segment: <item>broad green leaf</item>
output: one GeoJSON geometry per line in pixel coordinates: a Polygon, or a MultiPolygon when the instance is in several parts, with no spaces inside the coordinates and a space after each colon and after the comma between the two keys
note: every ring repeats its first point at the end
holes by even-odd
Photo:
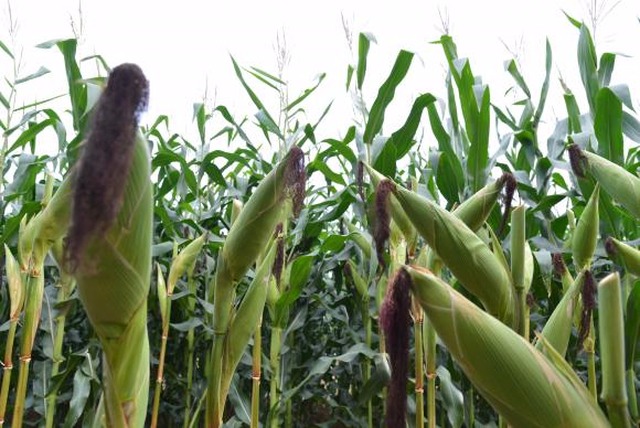
{"type": "Polygon", "coordinates": [[[583,23],[580,29],[580,34],[578,44],[578,64],[583,85],[585,89],[591,112],[596,112],[596,97],[600,88],[598,80],[597,65],[597,58],[594,43],[588,28],[583,23]]]}
{"type": "Polygon", "coordinates": [[[616,55],[612,53],[603,53],[600,58],[600,64],[598,70],[598,78],[600,86],[603,87],[609,86],[611,77],[614,67],[615,63],[616,55]]]}
{"type": "Polygon", "coordinates": [[[326,78],[326,73],[322,73],[317,76],[315,85],[309,88],[305,89],[301,95],[288,105],[286,106],[285,111],[291,111],[294,107],[298,105],[302,102],[317,89],[322,82],[326,78]]]}
{"type": "Polygon", "coordinates": [[[513,78],[518,86],[520,87],[527,97],[527,98],[531,98],[531,94],[526,82],[518,69],[516,61],[513,59],[506,62],[505,68],[513,78]]]}
{"type": "Polygon", "coordinates": [[[539,123],[542,116],[548,93],[549,87],[551,67],[553,62],[552,51],[548,38],[546,39],[545,70],[545,78],[541,89],[540,96],[533,120],[533,128],[537,129],[539,123]]]}
{"type": "Polygon", "coordinates": [[[401,50],[397,56],[396,60],[391,72],[386,80],[379,89],[378,94],[371,108],[370,114],[366,125],[363,138],[365,143],[370,144],[373,142],[373,138],[379,133],[382,128],[386,109],[393,99],[398,86],[406,76],[412,61],[414,54],[405,50],[401,50]]]}
{"type": "Polygon", "coordinates": [[[576,101],[575,96],[571,93],[565,93],[564,98],[568,114],[568,126],[569,124],[568,133],[573,133],[573,134],[582,132],[582,129],[580,121],[580,111],[576,101]]]}
{"type": "Polygon", "coordinates": [[[456,386],[452,379],[449,371],[443,366],[438,366],[436,371],[444,403],[447,413],[447,417],[452,427],[459,428],[464,424],[464,398],[462,393],[456,386]]]}
{"type": "Polygon", "coordinates": [[[437,99],[430,93],[422,94],[415,100],[410,112],[403,126],[393,133],[389,140],[387,140],[386,144],[394,144],[396,147],[396,153],[397,159],[399,159],[406,155],[412,147],[414,143],[413,139],[419,126],[424,109],[433,104],[437,99]]]}
{"type": "Polygon", "coordinates": [[[623,121],[622,126],[624,135],[625,135],[636,143],[640,143],[640,123],[636,117],[629,113],[623,110],[623,121]]]}
{"type": "Polygon", "coordinates": [[[373,40],[374,44],[376,41],[375,37],[369,33],[360,33],[358,40],[358,52],[357,75],[357,86],[360,91],[363,85],[366,74],[368,53],[370,48],[370,45],[373,40]]]}
{"type": "Polygon", "coordinates": [[[624,165],[624,154],[622,124],[622,103],[615,93],[608,88],[602,88],[598,93],[596,100],[596,109],[594,123],[594,129],[596,137],[598,141],[598,153],[607,159],[619,165],[624,165]]]}

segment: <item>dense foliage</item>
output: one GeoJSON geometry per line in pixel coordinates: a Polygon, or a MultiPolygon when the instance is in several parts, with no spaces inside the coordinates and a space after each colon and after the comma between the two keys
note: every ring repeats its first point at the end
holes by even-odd
{"type": "MultiPolygon", "coordinates": [[[[580,106],[571,90],[565,87],[564,100],[547,100],[553,65],[551,45],[546,44],[545,77],[541,88],[530,88],[515,59],[505,63],[520,99],[511,106],[494,105],[489,85],[472,72],[471,60],[461,57],[451,36],[444,34],[438,42],[449,65],[445,100],[426,92],[416,97],[403,126],[391,132],[384,128],[385,112],[411,66],[414,54],[401,50],[374,100],[362,99],[370,45],[369,35],[359,35],[357,63],[349,65],[346,86],[354,95],[356,112],[365,119],[348,125],[341,136],[326,135],[322,125],[330,104],[319,117],[307,117],[305,107],[322,88],[321,80],[290,101],[285,82],[272,74],[231,61],[239,82],[256,108],[249,117],[220,105],[194,104],[197,142],[171,132],[167,116],[158,117],[142,130],[151,150],[154,188],[153,269],[148,318],[152,381],[149,393],[153,398],[165,315],[157,301],[169,298],[171,307],[158,418],[161,426],[198,425],[204,415],[207,382],[205,371],[213,337],[211,282],[219,265],[218,258],[240,201],[246,203],[258,185],[294,145],[302,149],[306,162],[306,194],[301,212],[280,228],[281,270],[275,269],[277,295],[268,297],[260,329],[262,382],[259,392],[259,421],[270,426],[378,426],[384,418],[384,400],[389,374],[377,321],[387,282],[400,262],[419,263],[425,242],[394,216],[388,246],[374,243],[384,216],[362,162],[450,212],[506,172],[516,179],[516,202],[526,207],[524,236],[533,254],[530,288],[524,297],[530,312],[530,342],[543,328],[567,290],[562,277],[563,267],[576,276],[587,263],[596,282],[611,272],[621,272],[626,313],[627,370],[635,367],[635,345],[640,324],[638,274],[625,260],[611,255],[611,237],[637,248],[640,241],[639,215],[631,200],[621,200],[601,183],[592,252],[582,256],[589,243],[576,244],[575,238],[596,181],[576,174],[582,151],[569,158],[570,143],[613,162],[638,178],[640,129],[627,84],[611,84],[616,54],[596,52],[588,27],[571,18],[572,30],[580,32],[577,54],[583,87],[589,105],[580,106]],[[181,248],[205,233],[205,243],[168,297],[159,290],[181,248]],[[551,135],[538,135],[544,108],[550,102],[566,105],[566,116],[557,122],[551,135]],[[256,90],[257,84],[272,89],[280,108],[270,112],[256,90]]],[[[41,210],[48,186],[57,187],[76,160],[79,146],[87,134],[95,94],[106,78],[82,74],[84,61],[97,61],[107,75],[107,61],[76,58],[76,39],[42,45],[62,52],[68,87],[68,110],[52,110],[46,101],[16,108],[16,91],[41,75],[7,76],[0,98],[4,110],[0,192],[0,240],[16,255],[22,223],[41,210]],[[57,145],[56,155],[42,155],[41,145],[57,145]]],[[[60,272],[54,256],[45,259],[44,299],[31,362],[24,425],[42,425],[53,402],[56,410],[49,426],[90,426],[101,397],[101,348],[68,277],[60,272]]],[[[434,359],[418,364],[435,383],[435,416],[439,426],[481,426],[498,423],[498,415],[478,393],[441,341],[434,359]]],[[[566,351],[566,360],[584,382],[602,384],[600,352],[592,331],[576,321],[566,351]],[[588,369],[594,363],[596,378],[588,369]]],[[[225,415],[226,426],[248,425],[251,419],[253,340],[244,352],[230,386],[225,415]]],[[[491,206],[479,236],[506,260],[513,261],[513,230],[506,204],[491,206]]],[[[414,391],[423,389],[423,377],[416,378],[413,362],[424,359],[422,339],[411,337],[408,408],[410,426],[427,407],[414,391]]],[[[7,271],[3,268],[0,295],[0,351],[4,356],[13,312],[7,271]]],[[[453,265],[441,276],[479,305],[487,303],[456,283],[453,265]]],[[[238,284],[236,294],[241,297],[258,271],[257,266],[238,284]]],[[[5,420],[10,422],[16,397],[11,383],[5,420]]],[[[15,380],[20,352],[17,345],[3,363],[13,362],[15,380]]],[[[631,416],[638,421],[635,388],[630,393],[631,416]]],[[[422,310],[412,308],[413,324],[421,327],[422,310]]],[[[27,333],[19,324],[15,343],[19,345],[27,333]]],[[[598,325],[598,309],[587,322],[586,327],[598,325]]],[[[13,58],[11,50],[3,44],[1,54],[13,58]]]]}

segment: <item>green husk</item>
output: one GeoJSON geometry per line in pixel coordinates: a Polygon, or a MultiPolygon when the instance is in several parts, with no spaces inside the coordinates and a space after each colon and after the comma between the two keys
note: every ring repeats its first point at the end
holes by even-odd
{"type": "Polygon", "coordinates": [[[630,246],[612,237],[607,239],[607,250],[614,255],[619,256],[626,270],[636,276],[640,276],[640,250],[630,246]]]}
{"type": "Polygon", "coordinates": [[[609,424],[595,401],[591,400],[585,387],[577,387],[567,375],[557,370],[546,357],[515,332],[477,307],[436,276],[421,268],[406,267],[413,280],[412,289],[441,340],[475,387],[511,426],[544,427],[605,427],[609,424]]]}
{"type": "Polygon", "coordinates": [[[585,168],[593,177],[598,184],[614,199],[631,213],[635,218],[640,218],[640,178],[618,165],[594,153],[584,150],[579,149],[574,145],[572,150],[579,150],[578,154],[580,165],[585,168]]]}
{"type": "Polygon", "coordinates": [[[149,383],[149,348],[146,324],[147,314],[147,297],[150,285],[151,267],[151,252],[153,208],[150,158],[146,140],[139,134],[135,140],[131,166],[124,192],[123,202],[116,220],[103,237],[94,237],[88,244],[86,253],[76,272],[77,285],[80,298],[91,322],[102,344],[104,352],[103,380],[104,384],[106,423],[110,426],[143,426],[146,417],[149,383]]]}
{"type": "Polygon", "coordinates": [[[606,404],[611,423],[614,428],[631,426],[630,417],[627,405],[628,401],[625,374],[625,354],[623,309],[621,293],[620,278],[618,273],[613,273],[602,279],[598,285],[598,297],[599,315],[598,319],[600,344],[600,355],[602,367],[602,384],[601,397],[606,404]]]}
{"type": "MultiPolygon", "coordinates": [[[[574,316],[579,308],[579,299],[584,281],[586,271],[582,270],[556,307],[546,323],[542,331],[540,336],[544,338],[548,346],[552,346],[558,354],[564,358],[568,346],[574,319],[574,316]]],[[[545,346],[539,339],[535,344],[537,350],[544,351],[545,346]]]]}
{"type": "Polygon", "coordinates": [[[596,186],[582,214],[578,220],[572,239],[572,255],[577,268],[582,269],[590,265],[597,243],[599,227],[599,185],[596,186]]]}
{"type": "Polygon", "coordinates": [[[286,201],[288,197],[296,198],[295,192],[302,192],[300,188],[294,189],[293,186],[300,186],[300,183],[291,183],[291,178],[302,172],[297,169],[303,168],[303,155],[301,150],[294,146],[284,159],[263,179],[232,225],[218,258],[217,268],[214,280],[211,284],[214,308],[213,326],[214,340],[210,358],[209,377],[207,396],[207,426],[217,427],[221,425],[224,402],[222,400],[223,352],[232,315],[236,284],[264,250],[276,226],[286,209],[286,201]]]}
{"type": "Polygon", "coordinates": [[[424,198],[401,187],[396,185],[396,197],[407,215],[414,224],[421,235],[438,255],[465,288],[480,299],[489,312],[505,323],[510,325],[513,321],[514,313],[514,298],[510,275],[505,267],[482,240],[457,217],[424,198]]]}

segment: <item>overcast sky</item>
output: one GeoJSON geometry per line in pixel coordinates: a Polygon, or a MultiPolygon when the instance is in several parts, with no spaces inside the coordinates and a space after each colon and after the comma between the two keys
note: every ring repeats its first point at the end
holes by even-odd
{"type": "MultiPolygon", "coordinates": [[[[562,10],[581,20],[589,21],[588,0],[543,0],[427,1],[401,0],[382,2],[355,0],[313,2],[297,0],[244,1],[240,0],[219,2],[195,0],[170,1],[132,0],[84,1],[80,13],[78,0],[11,0],[13,19],[18,23],[14,46],[23,50],[22,75],[29,74],[43,65],[53,71],[39,82],[20,88],[23,103],[45,98],[64,90],[64,70],[60,54],[55,50],[44,51],[33,46],[46,40],[72,37],[72,23],[81,36],[80,57],[100,53],[112,67],[127,60],[141,64],[151,83],[151,103],[147,121],[161,114],[169,114],[174,131],[193,135],[192,104],[202,100],[207,87],[208,102],[228,106],[236,117],[250,116],[256,112],[234,75],[229,56],[233,55],[242,66],[254,66],[277,73],[276,40],[278,34],[284,34],[290,61],[284,73],[292,97],[311,84],[319,73],[326,72],[327,78],[311,101],[310,121],[331,100],[336,100],[321,139],[345,132],[353,116],[350,96],[345,90],[346,68],[349,63],[355,63],[356,46],[349,46],[344,28],[345,21],[355,40],[360,31],[372,33],[378,41],[371,48],[364,92],[367,103],[371,105],[379,86],[389,72],[398,50],[407,48],[418,55],[388,114],[385,130],[391,131],[402,123],[415,97],[425,91],[443,95],[444,56],[440,47],[429,43],[442,35],[442,20],[446,21],[461,56],[469,57],[474,71],[491,85],[493,103],[505,105],[504,91],[512,84],[502,64],[516,54],[533,93],[537,94],[544,74],[544,43],[547,36],[552,44],[554,59],[553,80],[546,117],[549,122],[564,113],[558,78],[560,74],[585,106],[576,59],[577,30],[569,24],[562,10]]],[[[598,53],[612,51],[631,56],[617,61],[612,83],[630,83],[634,102],[638,105],[638,77],[640,73],[640,1],[610,0],[595,4],[605,12],[613,9],[597,23],[596,46],[598,53]]],[[[3,27],[2,40],[9,45],[7,6],[5,2],[1,7],[3,27]]],[[[249,80],[262,96],[277,105],[277,97],[254,80],[249,80]]],[[[96,70],[86,63],[84,73],[90,77],[96,70]]],[[[10,66],[3,57],[0,65],[6,75],[10,66]]]]}

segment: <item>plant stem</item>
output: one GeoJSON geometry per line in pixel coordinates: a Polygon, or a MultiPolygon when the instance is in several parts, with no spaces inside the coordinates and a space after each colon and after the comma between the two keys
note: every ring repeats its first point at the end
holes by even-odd
{"type": "MultiPolygon", "coordinates": [[[[62,348],[65,330],[66,316],[66,310],[60,310],[55,320],[56,328],[53,350],[53,362],[51,372],[51,378],[55,377],[59,372],[60,365],[63,360],[62,352],[62,348]]],[[[61,273],[61,278],[58,285],[57,302],[60,303],[64,302],[69,296],[73,286],[73,279],[61,273]]],[[[49,428],[53,427],[56,407],[57,393],[57,391],[51,391],[46,403],[46,427],[49,428]]]]}
{"type": "Polygon", "coordinates": [[[262,321],[261,317],[254,334],[254,344],[252,352],[252,390],[251,413],[251,428],[259,428],[259,417],[260,395],[261,367],[261,345],[262,337],[261,333],[262,321]]]}
{"type": "Polygon", "coordinates": [[[588,372],[588,388],[593,398],[597,401],[597,389],[596,378],[597,376],[595,358],[595,333],[594,329],[593,316],[591,316],[590,325],[590,329],[589,334],[584,344],[584,349],[587,354],[588,372]]]}
{"type": "Polygon", "coordinates": [[[270,391],[270,401],[269,422],[269,426],[273,428],[278,428],[278,417],[279,413],[278,409],[279,405],[279,393],[280,387],[279,383],[280,379],[280,357],[282,332],[282,328],[273,326],[272,331],[270,345],[270,364],[271,368],[270,391]]]}
{"type": "Polygon", "coordinates": [[[14,340],[18,322],[18,318],[10,319],[10,325],[8,333],[3,364],[3,376],[0,397],[0,427],[2,427],[4,423],[4,418],[6,410],[9,392],[12,370],[13,368],[12,359],[14,340]]]}
{"type": "Polygon", "coordinates": [[[16,398],[12,423],[12,428],[18,428],[22,427],[22,423],[27,389],[28,384],[29,370],[32,350],[40,318],[44,287],[44,278],[42,272],[42,264],[36,269],[32,269],[27,278],[25,310],[23,329],[23,336],[21,340],[20,362],[19,371],[18,384],[16,392],[16,398]]]}
{"type": "MultiPolygon", "coordinates": [[[[369,298],[368,294],[362,297],[362,311],[363,325],[365,333],[365,344],[367,348],[371,348],[372,342],[372,322],[369,313],[370,298],[369,298]]],[[[372,399],[367,401],[367,428],[373,428],[373,406],[372,399]]],[[[367,359],[364,364],[363,385],[370,379],[371,373],[371,361],[367,359]]]]}
{"type": "Polygon", "coordinates": [[[626,379],[627,393],[629,402],[629,406],[631,417],[634,421],[637,421],[639,417],[638,410],[638,406],[636,393],[635,388],[635,372],[633,368],[629,368],[626,373],[626,379]]]}
{"type": "Polygon", "coordinates": [[[161,347],[157,372],[153,406],[152,413],[151,427],[153,428],[157,427],[161,390],[162,390],[164,362],[166,354],[166,348],[169,330],[169,325],[171,306],[171,299],[172,295],[168,291],[166,303],[166,317],[163,324],[161,340],[161,347]]]}
{"type": "Polygon", "coordinates": [[[427,399],[427,419],[429,428],[436,428],[436,368],[436,334],[432,324],[426,320],[423,325],[423,334],[426,345],[426,355],[427,399]]]}
{"type": "MultiPolygon", "coordinates": [[[[187,381],[185,401],[185,412],[183,428],[188,428],[190,421],[191,395],[193,380],[193,365],[195,345],[195,328],[189,328],[187,335],[187,381]]],[[[188,299],[189,316],[193,316],[195,307],[196,284],[193,277],[190,273],[188,276],[188,289],[192,295],[192,298],[188,299]]]]}
{"type": "Polygon", "coordinates": [[[414,325],[415,347],[415,381],[416,403],[416,420],[415,424],[417,428],[424,427],[424,373],[423,366],[424,362],[423,351],[423,334],[424,314],[421,308],[413,298],[414,325]]]}

